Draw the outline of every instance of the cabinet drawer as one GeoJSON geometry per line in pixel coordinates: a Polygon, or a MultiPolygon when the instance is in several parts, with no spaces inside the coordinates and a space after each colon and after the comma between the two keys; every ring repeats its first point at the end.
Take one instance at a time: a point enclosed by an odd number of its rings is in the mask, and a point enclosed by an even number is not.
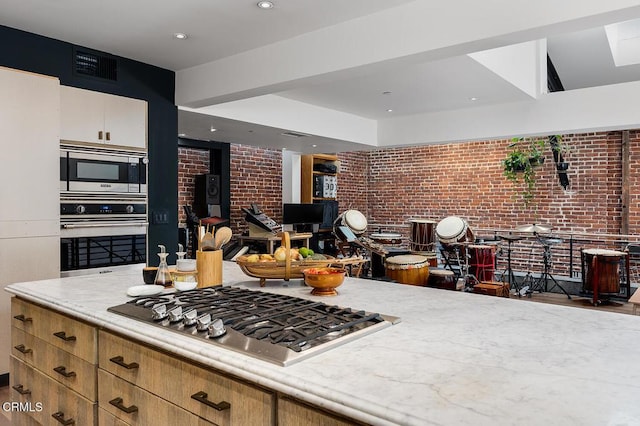
{"type": "Polygon", "coordinates": [[[11,338],[12,345],[11,352],[13,356],[34,367],[55,380],[67,386],[92,401],[96,400],[97,393],[96,376],[96,366],[83,360],[15,327],[12,327],[11,338]]]}
{"type": "Polygon", "coordinates": [[[10,375],[12,400],[20,402],[31,408],[29,413],[32,418],[44,425],[58,426],[66,421],[73,421],[75,425],[95,425],[96,416],[95,412],[97,405],[41,373],[37,370],[12,356],[10,357],[11,371],[10,375]]]}
{"type": "Polygon", "coordinates": [[[129,424],[113,415],[104,409],[99,407],[98,410],[98,424],[101,426],[129,426],[129,424]]]}
{"type": "Polygon", "coordinates": [[[261,389],[243,383],[220,374],[191,364],[137,343],[100,330],[100,357],[99,362],[100,368],[110,372],[201,417],[220,425],[240,425],[251,424],[270,425],[275,424],[275,395],[261,389]]]}
{"type": "Polygon", "coordinates": [[[37,337],[59,348],[93,364],[97,362],[96,346],[97,342],[97,332],[95,328],[79,321],[14,297],[12,301],[11,313],[13,326],[37,337]]]}
{"type": "MultiPolygon", "coordinates": [[[[107,372],[99,368],[98,372],[99,392],[99,406],[112,415],[130,425],[151,425],[158,424],[159,419],[162,419],[162,423],[168,425],[183,425],[208,426],[213,425],[191,413],[107,372]]],[[[157,375],[165,377],[165,373],[157,375]]]]}
{"type": "Polygon", "coordinates": [[[339,417],[319,410],[309,406],[298,403],[285,397],[278,398],[278,426],[285,426],[311,425],[334,426],[344,426],[365,425],[349,419],[339,417]]]}

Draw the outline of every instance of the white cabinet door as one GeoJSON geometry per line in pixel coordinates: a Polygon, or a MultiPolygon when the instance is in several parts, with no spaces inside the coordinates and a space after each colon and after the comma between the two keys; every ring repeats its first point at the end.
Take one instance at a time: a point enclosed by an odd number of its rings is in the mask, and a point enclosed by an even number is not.
{"type": "Polygon", "coordinates": [[[146,149],[147,135],[147,104],[145,101],[118,96],[109,95],[105,95],[104,102],[105,119],[104,126],[107,144],[108,144],[146,149]]]}
{"type": "Polygon", "coordinates": [[[61,86],[60,105],[60,118],[61,140],[76,142],[104,143],[104,100],[100,93],[66,86],[61,86]]]}
{"type": "Polygon", "coordinates": [[[61,91],[61,140],[75,142],[94,143],[146,149],[147,135],[147,105],[145,101],[81,89],[62,86],[61,91]]]}
{"type": "MultiPolygon", "coordinates": [[[[0,145],[2,149],[2,166],[0,170],[0,204],[0,280],[0,317],[9,318],[10,306],[9,301],[10,295],[2,290],[9,283],[59,277],[60,253],[59,202],[59,139],[60,87],[58,79],[0,67],[0,145]]],[[[10,354],[10,321],[0,321],[0,354],[10,354]]],[[[3,356],[0,360],[0,374],[8,373],[8,358],[3,356]]]]}

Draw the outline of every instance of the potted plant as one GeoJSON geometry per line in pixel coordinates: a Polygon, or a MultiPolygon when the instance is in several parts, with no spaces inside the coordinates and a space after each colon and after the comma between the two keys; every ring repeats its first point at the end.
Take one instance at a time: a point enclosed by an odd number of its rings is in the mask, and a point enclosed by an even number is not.
{"type": "Polygon", "coordinates": [[[520,138],[513,138],[510,145],[511,151],[509,151],[506,158],[502,161],[503,169],[503,173],[505,177],[516,184],[522,179],[524,187],[521,193],[523,199],[526,206],[533,200],[536,182],[535,167],[542,164],[544,161],[543,151],[545,146],[545,140],[540,139],[520,138]]]}

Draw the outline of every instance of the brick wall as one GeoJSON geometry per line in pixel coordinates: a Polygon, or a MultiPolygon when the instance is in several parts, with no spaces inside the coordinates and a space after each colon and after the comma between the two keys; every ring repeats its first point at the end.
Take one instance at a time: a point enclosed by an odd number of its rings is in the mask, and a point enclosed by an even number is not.
{"type": "MultiPolygon", "coordinates": [[[[503,176],[501,162],[508,151],[509,140],[474,141],[464,143],[383,149],[338,154],[341,165],[338,181],[338,199],[341,212],[349,208],[360,210],[366,215],[370,223],[391,230],[398,228],[408,233],[409,220],[413,218],[429,218],[437,221],[449,216],[463,216],[473,228],[496,228],[508,230],[522,224],[533,223],[550,224],[556,231],[618,234],[621,226],[621,148],[622,140],[621,131],[563,135],[564,140],[571,150],[564,158],[571,164],[568,171],[570,186],[566,191],[559,184],[551,152],[547,151],[545,163],[537,169],[538,180],[534,208],[525,209],[512,183],[503,176]]],[[[264,212],[276,220],[281,220],[281,180],[282,160],[281,151],[231,144],[231,225],[236,233],[247,229],[241,207],[248,207],[253,201],[261,206],[264,212]]],[[[206,151],[180,148],[179,205],[192,203],[193,175],[208,172],[208,155],[206,151]]],[[[629,181],[631,196],[629,210],[630,234],[640,233],[640,130],[630,131],[630,153],[631,175],[629,181]]]]}
{"type": "Polygon", "coordinates": [[[280,221],[282,217],[282,154],[280,150],[260,148],[246,145],[232,144],[230,149],[231,165],[231,175],[230,179],[231,187],[231,227],[235,233],[241,233],[248,229],[241,207],[248,208],[252,202],[259,205],[264,213],[275,220],[280,221]]]}
{"type": "MultiPolygon", "coordinates": [[[[413,218],[427,218],[438,220],[448,216],[463,216],[472,227],[512,229],[519,225],[531,223],[549,224],[557,231],[600,233],[619,233],[621,222],[621,132],[600,132],[596,133],[564,135],[564,140],[571,149],[564,159],[570,163],[568,173],[570,185],[567,191],[560,186],[550,150],[546,152],[546,162],[536,170],[537,182],[534,205],[526,209],[513,184],[503,176],[501,161],[507,154],[510,140],[476,141],[465,143],[376,150],[369,153],[368,215],[370,222],[401,225],[413,218]]],[[[638,173],[640,147],[639,132],[633,131],[631,140],[632,164],[631,192],[636,195],[640,186],[638,173]]],[[[640,215],[637,195],[631,199],[630,231],[639,232],[640,215]]]]}
{"type": "Polygon", "coordinates": [[[185,205],[193,205],[195,195],[194,190],[195,176],[197,175],[209,173],[210,168],[209,161],[209,150],[180,147],[178,149],[178,223],[186,223],[186,217],[183,207],[185,205]]]}

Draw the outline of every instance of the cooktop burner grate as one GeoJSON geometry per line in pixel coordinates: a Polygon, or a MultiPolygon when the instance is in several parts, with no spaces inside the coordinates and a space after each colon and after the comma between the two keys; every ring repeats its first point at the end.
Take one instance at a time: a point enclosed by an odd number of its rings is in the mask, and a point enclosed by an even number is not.
{"type": "Polygon", "coordinates": [[[387,326],[400,320],[394,317],[384,317],[379,314],[335,306],[295,297],[232,287],[219,286],[182,292],[140,297],[107,310],[177,332],[208,340],[212,343],[282,365],[286,365],[387,326]]]}

